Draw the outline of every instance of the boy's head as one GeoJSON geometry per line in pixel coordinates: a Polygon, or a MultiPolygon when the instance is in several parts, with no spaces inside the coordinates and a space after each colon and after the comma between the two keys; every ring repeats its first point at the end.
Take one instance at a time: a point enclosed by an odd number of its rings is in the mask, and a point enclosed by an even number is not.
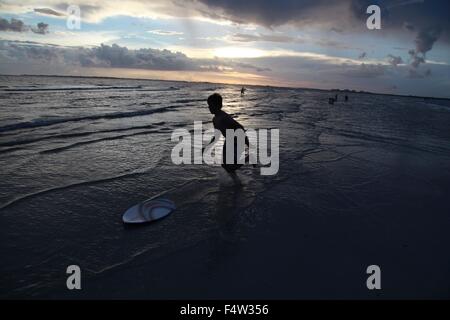
{"type": "Polygon", "coordinates": [[[208,97],[207,101],[209,108],[209,109],[212,114],[216,114],[221,110],[222,106],[222,98],[220,94],[216,93],[214,93],[208,97]]]}

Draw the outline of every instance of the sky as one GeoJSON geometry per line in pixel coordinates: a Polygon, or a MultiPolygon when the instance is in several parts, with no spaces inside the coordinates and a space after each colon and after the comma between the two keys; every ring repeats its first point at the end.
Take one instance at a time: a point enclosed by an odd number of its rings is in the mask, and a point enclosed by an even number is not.
{"type": "Polygon", "coordinates": [[[347,89],[396,94],[443,97],[450,97],[450,2],[441,0],[393,0],[389,1],[347,0],[332,1],[322,0],[275,0],[271,1],[241,0],[107,0],[75,0],[68,3],[60,0],[20,1],[0,0],[0,74],[39,74],[82,75],[213,82],[330,89],[347,89]],[[366,10],[372,4],[381,8],[381,29],[368,29],[366,22],[370,15],[366,10]]]}

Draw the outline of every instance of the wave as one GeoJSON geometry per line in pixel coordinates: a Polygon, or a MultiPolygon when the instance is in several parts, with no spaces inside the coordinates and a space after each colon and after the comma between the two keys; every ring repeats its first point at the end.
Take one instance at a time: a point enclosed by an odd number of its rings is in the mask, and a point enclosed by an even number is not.
{"type": "Polygon", "coordinates": [[[355,131],[350,130],[333,128],[319,125],[316,125],[317,127],[326,131],[327,132],[337,134],[345,137],[363,140],[367,141],[371,141],[393,145],[410,149],[419,151],[442,155],[449,156],[450,149],[441,146],[420,144],[416,143],[414,146],[411,142],[405,139],[390,136],[390,137],[374,134],[366,133],[355,131]]]}
{"type": "Polygon", "coordinates": [[[198,90],[200,91],[214,91],[223,89],[226,87],[221,86],[218,86],[214,87],[209,87],[198,90]]]}
{"type": "Polygon", "coordinates": [[[180,100],[175,100],[174,103],[183,103],[200,102],[204,102],[207,100],[205,99],[178,99],[180,100]]]}
{"type": "Polygon", "coordinates": [[[128,137],[143,135],[145,135],[153,133],[161,133],[161,131],[159,130],[146,130],[148,131],[144,131],[130,134],[118,135],[119,136],[108,137],[96,139],[85,141],[78,142],[68,145],[39,152],[42,154],[45,154],[61,152],[79,146],[91,144],[99,142],[106,141],[116,140],[128,137]]]}
{"type": "Polygon", "coordinates": [[[156,92],[163,91],[161,92],[168,91],[176,91],[181,89],[177,87],[169,87],[169,88],[153,89],[147,89],[147,88],[139,90],[139,91],[152,92],[156,92]]]}
{"type": "Polygon", "coordinates": [[[36,87],[24,87],[6,88],[1,91],[13,92],[24,91],[26,92],[33,91],[75,91],[98,90],[107,90],[130,89],[140,89],[143,87],[139,85],[140,86],[96,86],[74,87],[44,87],[40,88],[36,87]]]}
{"type": "MultiPolygon", "coordinates": [[[[62,139],[67,139],[92,135],[97,134],[106,133],[110,133],[126,131],[132,130],[147,129],[153,128],[156,126],[160,126],[166,124],[163,120],[162,122],[157,122],[150,125],[129,127],[104,130],[92,131],[64,134],[48,136],[38,138],[17,140],[0,143],[0,147],[10,147],[38,142],[47,140],[62,139]]],[[[13,149],[8,149],[4,151],[9,151],[13,149]]]]}
{"type": "Polygon", "coordinates": [[[155,113],[161,113],[169,111],[173,109],[179,108],[179,106],[167,106],[169,107],[164,107],[147,110],[143,110],[126,112],[119,112],[103,114],[99,114],[81,117],[66,118],[52,119],[38,119],[31,121],[17,123],[0,127],[0,132],[6,132],[24,129],[28,129],[32,128],[49,126],[64,123],[73,122],[77,122],[90,120],[107,119],[113,119],[122,118],[143,116],[148,115],[155,113]]]}
{"type": "Polygon", "coordinates": [[[74,187],[90,185],[94,185],[100,183],[108,182],[124,178],[132,177],[140,175],[145,173],[148,168],[147,169],[143,169],[110,177],[93,180],[79,182],[57,187],[50,188],[39,191],[21,196],[10,201],[4,204],[0,208],[2,210],[17,204],[21,202],[32,198],[56,191],[66,190],[74,187]]]}

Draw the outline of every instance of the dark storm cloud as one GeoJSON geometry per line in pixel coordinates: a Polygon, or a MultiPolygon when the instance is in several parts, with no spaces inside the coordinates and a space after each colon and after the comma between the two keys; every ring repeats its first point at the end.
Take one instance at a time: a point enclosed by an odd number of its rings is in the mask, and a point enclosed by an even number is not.
{"type": "Polygon", "coordinates": [[[426,63],[426,53],[431,50],[434,44],[440,36],[442,31],[440,27],[431,27],[419,31],[416,37],[415,42],[416,45],[415,48],[408,51],[411,59],[411,63],[410,63],[413,68],[418,68],[421,64],[426,63]]]}
{"type": "Polygon", "coordinates": [[[363,20],[367,19],[366,9],[370,4],[378,5],[381,9],[382,22],[383,28],[392,29],[394,28],[412,31],[425,28],[431,26],[439,26],[446,30],[450,30],[450,23],[448,19],[448,12],[450,12],[450,2],[443,0],[414,1],[394,0],[351,0],[350,7],[355,17],[363,20]]]}
{"type": "Polygon", "coordinates": [[[31,28],[31,29],[34,33],[41,34],[45,34],[49,32],[48,29],[48,24],[41,22],[39,23],[38,23],[36,28],[31,28]]]}
{"type": "Polygon", "coordinates": [[[450,28],[450,19],[447,18],[450,11],[450,2],[445,0],[416,1],[394,0],[343,0],[336,2],[321,0],[275,0],[269,1],[247,0],[196,0],[208,6],[207,12],[214,14],[216,18],[221,17],[239,23],[253,23],[268,27],[274,27],[286,24],[303,25],[307,23],[321,24],[329,26],[330,22],[334,24],[327,30],[333,30],[337,32],[343,32],[350,26],[356,27],[360,29],[365,28],[365,22],[368,16],[366,10],[369,5],[378,5],[381,9],[383,30],[422,30],[426,28],[439,26],[444,32],[448,41],[450,28]],[[341,11],[329,10],[332,6],[337,9],[341,8],[341,11]],[[348,17],[340,16],[344,12],[348,12],[348,17]],[[353,21],[345,21],[347,18],[353,21]]]}
{"type": "Polygon", "coordinates": [[[373,0],[353,0],[351,6],[355,16],[365,8],[368,4],[377,4],[381,7],[382,21],[383,28],[390,32],[416,32],[415,44],[415,48],[408,51],[411,57],[411,66],[416,68],[421,64],[426,62],[426,53],[432,50],[433,46],[438,40],[450,42],[450,19],[448,19],[448,12],[450,12],[450,2],[442,0],[431,0],[427,1],[415,0],[371,1],[373,0]]]}
{"type": "Polygon", "coordinates": [[[420,64],[425,63],[425,58],[414,50],[411,50],[407,53],[409,53],[411,60],[410,65],[415,68],[419,67],[420,64]]]}
{"type": "Polygon", "coordinates": [[[65,16],[65,14],[54,10],[50,8],[35,8],[34,10],[35,12],[47,15],[56,16],[65,16]]]}
{"type": "Polygon", "coordinates": [[[23,22],[23,21],[16,19],[12,18],[9,22],[7,19],[1,18],[0,19],[0,31],[4,31],[23,32],[28,31],[28,26],[26,26],[23,22]]]}
{"type": "Polygon", "coordinates": [[[268,27],[278,26],[291,22],[303,20],[308,20],[308,11],[330,2],[323,0],[288,0],[268,1],[248,0],[244,1],[240,0],[198,0],[209,7],[215,14],[219,14],[217,10],[220,10],[223,17],[238,23],[254,23],[268,27]]]}
{"type": "Polygon", "coordinates": [[[16,19],[12,18],[9,22],[7,19],[1,18],[0,19],[0,31],[24,32],[26,32],[31,31],[38,34],[44,34],[48,33],[48,24],[41,22],[36,25],[36,27],[33,27],[25,24],[23,21],[16,19]]]}
{"type": "Polygon", "coordinates": [[[434,44],[439,38],[441,34],[442,30],[440,26],[435,26],[433,27],[429,27],[425,29],[420,30],[418,33],[415,41],[416,45],[416,52],[418,52],[424,54],[432,49],[432,48],[434,44]]]}
{"type": "Polygon", "coordinates": [[[388,60],[389,64],[396,67],[398,65],[403,63],[403,60],[401,56],[395,56],[391,54],[388,55],[388,60]]]}

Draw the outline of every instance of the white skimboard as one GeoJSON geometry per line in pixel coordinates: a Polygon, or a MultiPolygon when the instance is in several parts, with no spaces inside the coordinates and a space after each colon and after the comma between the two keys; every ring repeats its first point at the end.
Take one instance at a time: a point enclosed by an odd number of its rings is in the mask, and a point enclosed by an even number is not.
{"type": "Polygon", "coordinates": [[[124,213],[122,218],[124,223],[142,223],[154,221],[162,218],[166,216],[172,212],[176,207],[174,203],[170,200],[163,198],[159,198],[157,199],[149,199],[131,207],[124,213]]]}

